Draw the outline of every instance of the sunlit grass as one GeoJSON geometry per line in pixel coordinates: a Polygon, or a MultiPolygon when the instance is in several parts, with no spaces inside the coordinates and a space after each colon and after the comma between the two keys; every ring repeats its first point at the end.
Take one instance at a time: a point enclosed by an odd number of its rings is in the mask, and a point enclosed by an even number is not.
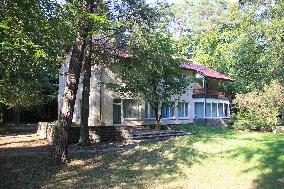
{"type": "Polygon", "coordinates": [[[19,179],[19,183],[24,183],[28,187],[57,188],[199,188],[263,188],[278,189],[284,188],[284,134],[262,133],[240,133],[228,128],[218,127],[188,126],[180,126],[179,129],[183,129],[192,132],[193,135],[175,138],[165,142],[150,142],[141,144],[132,149],[118,152],[106,153],[73,155],[71,161],[66,165],[58,168],[46,166],[41,167],[39,161],[38,170],[34,170],[36,183],[34,183],[32,178],[28,184],[19,179]],[[41,175],[41,170],[47,167],[51,170],[47,173],[41,175]]]}
{"type": "MultiPolygon", "coordinates": [[[[269,133],[239,133],[227,128],[213,128],[193,126],[184,126],[180,129],[185,129],[194,133],[194,135],[176,138],[166,142],[150,143],[145,143],[133,149],[118,153],[90,155],[77,157],[70,162],[69,166],[63,168],[54,178],[64,173],[68,173],[61,182],[60,180],[55,184],[68,181],[68,186],[74,185],[78,187],[119,188],[283,188],[284,168],[284,135],[276,135],[269,133]]],[[[46,185],[49,187],[56,187],[56,185],[46,185]]]]}

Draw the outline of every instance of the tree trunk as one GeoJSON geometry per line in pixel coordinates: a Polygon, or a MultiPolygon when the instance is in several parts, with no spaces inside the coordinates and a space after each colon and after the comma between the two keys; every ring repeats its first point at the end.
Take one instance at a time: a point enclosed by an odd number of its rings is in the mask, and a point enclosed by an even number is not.
{"type": "MultiPolygon", "coordinates": [[[[82,21],[79,21],[79,30],[76,35],[76,39],[72,51],[67,77],[67,82],[62,100],[61,108],[59,116],[59,124],[57,130],[54,141],[53,156],[53,161],[55,164],[59,164],[63,163],[67,161],[68,136],[69,130],[72,124],[72,120],[73,116],[74,108],[78,87],[79,80],[81,72],[83,57],[84,59],[85,42],[87,34],[89,28],[88,24],[82,21]]],[[[87,0],[82,3],[82,10],[90,13],[91,9],[92,0],[87,0]]]]}
{"type": "Polygon", "coordinates": [[[90,141],[89,140],[89,128],[88,124],[89,112],[89,106],[90,86],[91,71],[92,53],[92,37],[89,37],[87,45],[86,56],[86,58],[83,67],[83,77],[84,75],[83,84],[82,99],[81,118],[80,138],[79,143],[82,145],[89,145],[90,141]]]}
{"type": "Polygon", "coordinates": [[[155,113],[156,124],[159,125],[160,123],[161,116],[159,114],[159,103],[155,103],[154,106],[151,107],[154,109],[155,113]]]}
{"type": "Polygon", "coordinates": [[[67,82],[61,104],[61,108],[59,116],[59,123],[57,133],[55,136],[53,155],[53,159],[54,163],[58,164],[66,162],[67,158],[68,136],[68,132],[72,124],[72,120],[73,116],[74,108],[78,86],[81,70],[84,53],[85,45],[85,36],[78,32],[76,38],[76,42],[73,48],[71,57],[69,65],[69,68],[67,76],[67,82]]]}
{"type": "Polygon", "coordinates": [[[15,108],[14,110],[15,118],[15,123],[18,124],[20,123],[21,114],[21,110],[19,108],[15,108]]]}

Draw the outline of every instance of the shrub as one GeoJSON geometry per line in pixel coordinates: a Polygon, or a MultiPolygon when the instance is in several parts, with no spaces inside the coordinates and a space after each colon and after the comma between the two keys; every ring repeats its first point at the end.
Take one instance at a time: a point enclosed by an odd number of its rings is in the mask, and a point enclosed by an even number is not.
{"type": "Polygon", "coordinates": [[[236,98],[233,102],[239,110],[236,116],[236,118],[233,124],[235,128],[243,130],[247,129],[251,130],[266,131],[271,131],[272,127],[276,125],[279,121],[278,117],[283,110],[284,104],[284,93],[283,95],[284,90],[283,86],[279,82],[275,81],[270,84],[271,85],[266,85],[262,91],[256,92],[252,92],[244,94],[236,94],[236,98]]]}

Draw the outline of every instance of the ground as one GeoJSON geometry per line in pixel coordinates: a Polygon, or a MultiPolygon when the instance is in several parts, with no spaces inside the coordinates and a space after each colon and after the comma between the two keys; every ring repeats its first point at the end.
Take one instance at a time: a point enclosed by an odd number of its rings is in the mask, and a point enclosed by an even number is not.
{"type": "Polygon", "coordinates": [[[284,134],[237,132],[229,128],[217,127],[210,127],[186,125],[179,128],[192,132],[193,135],[175,138],[167,141],[142,143],[135,147],[128,150],[99,153],[70,153],[71,160],[68,164],[58,167],[52,166],[49,155],[50,145],[44,140],[39,140],[32,127],[28,127],[28,131],[10,127],[0,127],[0,188],[192,188],[219,188],[260,188],[279,189],[284,188],[284,134]]]}

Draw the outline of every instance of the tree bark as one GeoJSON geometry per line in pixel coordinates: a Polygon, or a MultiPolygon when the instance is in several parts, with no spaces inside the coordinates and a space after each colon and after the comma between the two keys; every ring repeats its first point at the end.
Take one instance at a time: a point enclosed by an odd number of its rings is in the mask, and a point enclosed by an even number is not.
{"type": "MultiPolygon", "coordinates": [[[[72,51],[67,77],[67,82],[62,100],[61,108],[59,116],[59,124],[56,130],[57,130],[54,141],[53,156],[53,162],[56,164],[66,163],[67,159],[68,137],[68,133],[72,123],[74,108],[78,87],[79,80],[81,72],[84,55],[86,39],[89,26],[86,22],[78,21],[79,25],[79,30],[76,35],[76,39],[72,51]]],[[[92,7],[91,4],[95,1],[91,0],[84,0],[81,7],[83,11],[90,12],[92,7]]]]}
{"type": "Polygon", "coordinates": [[[15,119],[15,123],[18,124],[19,124],[21,119],[20,120],[21,116],[21,112],[20,108],[16,108],[14,109],[15,119]]]}
{"type": "Polygon", "coordinates": [[[88,124],[89,112],[89,106],[90,86],[91,71],[92,59],[92,37],[89,37],[87,45],[86,54],[87,54],[86,57],[83,67],[83,77],[84,75],[83,84],[82,99],[81,118],[80,138],[79,143],[82,145],[89,145],[90,142],[89,137],[89,128],[88,124]]]}
{"type": "Polygon", "coordinates": [[[54,143],[53,156],[53,160],[55,164],[63,163],[67,161],[68,136],[68,132],[72,124],[72,120],[73,116],[74,108],[78,87],[79,80],[81,71],[84,54],[85,44],[85,34],[78,32],[76,37],[76,41],[73,47],[67,77],[67,82],[61,104],[61,108],[59,116],[59,123],[55,137],[54,143]]]}

